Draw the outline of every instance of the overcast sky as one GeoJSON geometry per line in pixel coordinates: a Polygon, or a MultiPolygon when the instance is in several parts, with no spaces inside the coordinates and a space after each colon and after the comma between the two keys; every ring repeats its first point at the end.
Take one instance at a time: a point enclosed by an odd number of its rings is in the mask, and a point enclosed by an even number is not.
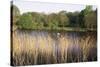
{"type": "MultiPolygon", "coordinates": [[[[41,2],[27,1],[22,1],[14,0],[13,3],[15,5],[18,7],[21,13],[21,14],[25,12],[37,12],[50,13],[55,12],[55,13],[60,11],[63,10],[67,11],[68,12],[80,11],[84,9],[86,6],[86,5],[73,4],[69,4],[57,3],[53,3],[41,2]]],[[[94,11],[96,8],[96,6],[93,6],[94,11]]]]}

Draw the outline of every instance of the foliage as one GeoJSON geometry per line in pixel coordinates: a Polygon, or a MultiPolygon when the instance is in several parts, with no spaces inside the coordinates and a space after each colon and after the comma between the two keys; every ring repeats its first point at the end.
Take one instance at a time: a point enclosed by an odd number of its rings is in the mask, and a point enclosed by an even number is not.
{"type": "Polygon", "coordinates": [[[16,22],[19,20],[20,16],[20,11],[18,7],[12,4],[11,5],[11,15],[13,27],[12,25],[12,31],[16,30],[17,29],[16,22]]]}
{"type": "Polygon", "coordinates": [[[67,15],[66,16],[66,11],[61,11],[58,13],[59,19],[60,24],[59,22],[59,24],[64,27],[69,25],[69,19],[67,15]]]}
{"type": "Polygon", "coordinates": [[[97,14],[96,16],[95,12],[92,12],[86,15],[85,16],[85,26],[88,28],[96,28],[97,26],[97,22],[96,24],[97,20],[97,14]]]}
{"type": "Polygon", "coordinates": [[[30,28],[34,27],[32,20],[32,15],[28,13],[24,13],[20,18],[16,24],[19,28],[28,29],[32,29],[30,28]]]}
{"type": "MultiPolygon", "coordinates": [[[[92,7],[93,6],[88,5],[90,6],[86,6],[86,8],[79,12],[75,11],[77,12],[73,12],[61,11],[57,13],[52,13],[48,14],[36,12],[28,12],[21,15],[19,20],[18,20],[16,24],[18,28],[23,29],[56,29],[54,30],[69,28],[67,27],[77,28],[81,28],[79,29],[84,28],[90,28],[94,29],[93,28],[95,29],[97,26],[97,10],[93,10],[92,7]]],[[[14,16],[16,15],[20,15],[18,14],[20,13],[18,8],[15,6],[14,7],[14,16]]]]}

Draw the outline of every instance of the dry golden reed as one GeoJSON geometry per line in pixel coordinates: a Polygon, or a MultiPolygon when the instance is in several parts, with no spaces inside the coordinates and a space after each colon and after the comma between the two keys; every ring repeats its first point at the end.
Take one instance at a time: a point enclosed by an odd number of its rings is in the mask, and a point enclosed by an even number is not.
{"type": "Polygon", "coordinates": [[[92,32],[89,32],[85,33],[85,35],[78,36],[77,37],[77,33],[75,33],[70,35],[70,33],[63,33],[65,34],[60,33],[60,35],[47,33],[46,34],[41,32],[38,32],[33,35],[32,35],[30,31],[30,33],[26,32],[26,31],[19,34],[16,30],[14,33],[13,31],[13,48],[12,55],[13,53],[12,59],[13,57],[12,61],[12,65],[30,65],[35,64],[33,65],[40,64],[51,64],[58,63],[75,62],[92,61],[93,61],[97,60],[97,56],[96,52],[97,54],[96,48],[97,50],[96,41],[96,34],[92,32]],[[91,51],[93,50],[94,52],[91,51]],[[74,34],[75,34],[76,34],[75,36],[74,34]]]}

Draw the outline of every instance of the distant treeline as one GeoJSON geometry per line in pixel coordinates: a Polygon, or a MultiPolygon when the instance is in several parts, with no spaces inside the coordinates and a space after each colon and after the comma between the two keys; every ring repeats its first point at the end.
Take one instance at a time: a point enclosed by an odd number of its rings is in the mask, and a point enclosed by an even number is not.
{"type": "Polygon", "coordinates": [[[87,7],[86,5],[86,8],[79,12],[75,11],[77,12],[68,12],[63,10],[57,13],[52,13],[48,14],[36,12],[31,12],[23,13],[21,16],[20,11],[17,6],[13,5],[11,5],[11,11],[13,20],[12,18],[13,26],[13,28],[26,29],[51,29],[49,30],[53,29],[58,30],[56,29],[61,29],[65,28],[63,29],[72,28],[83,28],[92,29],[96,29],[97,27],[97,9],[95,10],[92,9],[92,6],[88,5],[87,7]]]}

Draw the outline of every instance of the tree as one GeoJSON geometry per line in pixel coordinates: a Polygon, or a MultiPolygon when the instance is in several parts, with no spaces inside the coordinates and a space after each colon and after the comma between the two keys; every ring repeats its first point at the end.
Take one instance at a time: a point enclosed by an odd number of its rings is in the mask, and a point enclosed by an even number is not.
{"type": "Polygon", "coordinates": [[[20,16],[20,11],[18,7],[12,4],[11,5],[11,11],[12,23],[13,26],[11,27],[13,27],[12,30],[13,31],[17,29],[16,23],[18,20],[20,16]]]}
{"type": "Polygon", "coordinates": [[[52,29],[57,29],[59,21],[58,20],[57,14],[53,13],[47,16],[48,24],[49,28],[52,29]]]}
{"type": "Polygon", "coordinates": [[[20,11],[18,7],[14,5],[11,5],[12,11],[13,11],[12,15],[15,17],[20,16],[20,11]]]}
{"type": "Polygon", "coordinates": [[[79,14],[79,24],[81,28],[85,28],[85,24],[84,15],[84,10],[82,10],[79,14]]]}
{"type": "Polygon", "coordinates": [[[96,10],[95,12],[92,8],[92,6],[86,6],[86,8],[84,10],[84,18],[85,26],[88,28],[96,28],[97,26],[97,15],[96,10]]]}
{"type": "Polygon", "coordinates": [[[66,14],[66,11],[61,11],[58,13],[59,18],[58,19],[59,21],[59,25],[63,27],[70,25],[69,24],[69,19],[66,14]]]}
{"type": "Polygon", "coordinates": [[[12,13],[11,14],[13,19],[13,23],[17,23],[15,22],[19,19],[20,13],[20,11],[18,7],[14,5],[11,5],[11,11],[12,13]]]}
{"type": "Polygon", "coordinates": [[[86,15],[92,11],[92,6],[91,5],[87,5],[85,9],[84,10],[84,15],[86,15]]]}
{"type": "Polygon", "coordinates": [[[43,28],[44,25],[46,21],[45,20],[46,16],[45,18],[45,14],[41,13],[33,12],[29,13],[32,15],[32,19],[35,25],[36,24],[37,24],[37,28],[43,28]]]}
{"type": "Polygon", "coordinates": [[[88,24],[88,22],[86,22],[86,19],[88,19],[88,15],[86,18],[86,15],[91,13],[92,11],[92,6],[91,5],[87,5],[89,6],[85,6],[87,7],[81,11],[79,15],[79,23],[80,27],[84,27],[83,28],[88,26],[85,24],[88,24]]]}
{"type": "Polygon", "coordinates": [[[34,26],[32,20],[32,15],[29,13],[24,13],[17,22],[16,25],[19,27],[17,28],[24,29],[32,29],[34,26]]]}
{"type": "MultiPolygon", "coordinates": [[[[80,12],[75,11],[77,12],[71,12],[61,11],[57,13],[53,13],[47,14],[36,12],[28,12],[21,15],[19,20],[18,20],[16,24],[18,27],[18,28],[23,29],[45,29],[43,28],[52,29],[57,29],[55,30],[60,29],[64,29],[68,27],[83,28],[96,28],[97,26],[97,22],[96,24],[97,20],[97,10],[93,11],[95,10],[92,10],[92,6],[85,6],[87,7],[80,12]]],[[[15,14],[19,14],[19,10],[18,12],[13,12],[15,13],[14,17],[15,16],[17,15],[15,14]]],[[[17,9],[19,8],[14,7],[17,9]]]]}
{"type": "Polygon", "coordinates": [[[74,13],[70,12],[68,14],[67,12],[68,19],[69,17],[69,23],[70,21],[69,26],[72,27],[79,27],[80,26],[79,23],[79,16],[78,18],[79,12],[72,12],[74,13]]]}
{"type": "Polygon", "coordinates": [[[96,28],[97,26],[97,16],[95,12],[94,11],[86,15],[85,16],[85,26],[88,28],[96,28]]]}

